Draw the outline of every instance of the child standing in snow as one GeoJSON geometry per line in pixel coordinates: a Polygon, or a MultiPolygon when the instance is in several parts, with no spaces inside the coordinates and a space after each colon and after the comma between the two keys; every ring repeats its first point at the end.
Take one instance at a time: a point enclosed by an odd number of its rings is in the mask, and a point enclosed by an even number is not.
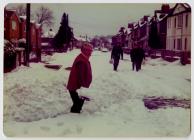
{"type": "Polygon", "coordinates": [[[89,60],[90,57],[92,53],[93,48],[91,44],[86,43],[82,46],[81,51],[81,52],[75,59],[72,67],[71,70],[67,86],[67,88],[69,91],[71,98],[73,102],[73,106],[72,106],[70,111],[73,113],[80,113],[81,110],[84,103],[84,99],[80,98],[76,90],[81,88],[82,87],[89,88],[90,85],[92,80],[92,73],[91,66],[89,60]]]}

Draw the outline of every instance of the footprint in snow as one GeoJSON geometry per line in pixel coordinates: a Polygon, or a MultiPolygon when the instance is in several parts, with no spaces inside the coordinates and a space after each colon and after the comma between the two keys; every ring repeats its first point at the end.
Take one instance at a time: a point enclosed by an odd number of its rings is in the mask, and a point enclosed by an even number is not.
{"type": "Polygon", "coordinates": [[[51,129],[48,127],[44,126],[40,126],[40,129],[45,131],[49,131],[51,129]]]}
{"type": "Polygon", "coordinates": [[[57,126],[63,126],[64,124],[64,122],[59,122],[58,121],[57,126]]]}
{"type": "Polygon", "coordinates": [[[83,129],[83,128],[79,126],[76,126],[76,130],[79,135],[82,131],[83,129]]]}

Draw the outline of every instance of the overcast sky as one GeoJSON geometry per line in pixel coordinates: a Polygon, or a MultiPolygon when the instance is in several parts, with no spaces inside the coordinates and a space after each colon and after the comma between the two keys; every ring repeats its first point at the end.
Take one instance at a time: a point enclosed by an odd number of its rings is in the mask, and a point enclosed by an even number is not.
{"type": "MultiPolygon", "coordinates": [[[[56,4],[52,3],[48,4],[44,3],[45,4],[37,4],[33,3],[32,5],[31,3],[31,10],[33,11],[42,5],[49,8],[51,11],[52,9],[55,19],[55,23],[53,27],[54,32],[57,32],[59,28],[60,24],[61,18],[64,12],[68,14],[69,14],[69,18],[70,26],[73,28],[75,37],[76,36],[85,35],[91,36],[98,35],[112,35],[116,34],[121,26],[127,27],[128,23],[131,22],[135,22],[137,21],[145,15],[153,15],[155,10],[161,9],[161,4],[159,3],[151,4],[153,3],[140,3],[136,4],[132,3],[110,4],[112,3],[104,4],[96,3],[90,4],[80,3],[70,4],[64,3],[56,4]]],[[[12,4],[7,7],[11,7],[16,4],[12,4]]],[[[170,4],[170,8],[171,7],[175,4],[170,4]]]]}

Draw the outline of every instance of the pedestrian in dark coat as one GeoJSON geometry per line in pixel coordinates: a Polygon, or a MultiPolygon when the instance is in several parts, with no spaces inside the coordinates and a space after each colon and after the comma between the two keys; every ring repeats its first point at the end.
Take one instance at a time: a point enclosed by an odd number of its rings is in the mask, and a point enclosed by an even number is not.
{"type": "Polygon", "coordinates": [[[120,48],[119,43],[118,43],[114,46],[113,47],[111,54],[111,59],[113,59],[113,70],[116,71],[117,71],[117,70],[119,63],[121,52],[121,46],[120,48]]]}
{"type": "Polygon", "coordinates": [[[80,113],[81,110],[84,103],[84,99],[80,98],[76,90],[81,88],[82,87],[89,88],[90,85],[92,80],[92,73],[91,66],[89,60],[90,57],[92,53],[92,45],[90,44],[84,44],[81,49],[81,53],[76,57],[72,66],[68,81],[67,88],[68,89],[73,102],[73,106],[71,108],[71,112],[74,113],[80,113]]]}
{"type": "Polygon", "coordinates": [[[137,45],[135,46],[134,46],[130,52],[130,54],[132,65],[132,67],[133,71],[136,67],[136,71],[142,70],[141,69],[141,67],[143,59],[145,59],[145,53],[143,49],[144,48],[142,48],[137,45]]]}
{"type": "Polygon", "coordinates": [[[120,46],[121,48],[121,54],[120,52],[121,56],[121,60],[123,60],[123,56],[124,52],[123,51],[123,46],[125,45],[120,46]]]}
{"type": "Polygon", "coordinates": [[[143,61],[144,58],[145,60],[145,53],[143,49],[144,48],[138,47],[137,50],[137,55],[136,53],[137,57],[137,60],[138,70],[141,70],[141,66],[143,61]]]}
{"type": "Polygon", "coordinates": [[[132,64],[132,71],[133,69],[134,71],[135,67],[137,72],[137,67],[136,62],[137,64],[137,60],[136,56],[137,58],[136,52],[137,48],[133,47],[130,52],[130,56],[132,64]]]}

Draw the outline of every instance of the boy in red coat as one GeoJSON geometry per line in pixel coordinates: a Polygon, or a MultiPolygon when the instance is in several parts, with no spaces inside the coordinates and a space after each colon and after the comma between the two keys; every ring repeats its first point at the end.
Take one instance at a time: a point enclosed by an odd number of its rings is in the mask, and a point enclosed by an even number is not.
{"type": "Polygon", "coordinates": [[[93,49],[91,44],[86,43],[82,46],[81,51],[81,52],[75,59],[72,67],[71,70],[67,86],[67,90],[68,89],[73,102],[73,106],[71,108],[71,112],[74,113],[80,113],[81,110],[84,102],[84,99],[80,98],[76,90],[81,88],[82,87],[89,88],[90,85],[92,80],[92,73],[91,66],[89,60],[90,57],[92,53],[93,49]]]}

